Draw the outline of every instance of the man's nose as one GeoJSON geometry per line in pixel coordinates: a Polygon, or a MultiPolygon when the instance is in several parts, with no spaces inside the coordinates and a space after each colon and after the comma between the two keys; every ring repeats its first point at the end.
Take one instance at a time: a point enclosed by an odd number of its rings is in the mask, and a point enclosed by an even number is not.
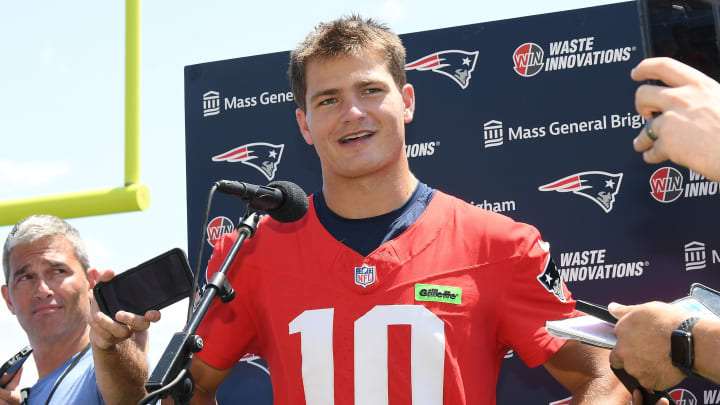
{"type": "Polygon", "coordinates": [[[53,290],[50,286],[45,280],[41,278],[41,279],[38,280],[38,284],[35,292],[35,296],[39,298],[44,298],[54,294],[53,290]]]}
{"type": "Polygon", "coordinates": [[[360,119],[365,118],[367,115],[365,107],[361,101],[358,97],[348,97],[345,101],[343,116],[343,121],[352,121],[360,119]]]}

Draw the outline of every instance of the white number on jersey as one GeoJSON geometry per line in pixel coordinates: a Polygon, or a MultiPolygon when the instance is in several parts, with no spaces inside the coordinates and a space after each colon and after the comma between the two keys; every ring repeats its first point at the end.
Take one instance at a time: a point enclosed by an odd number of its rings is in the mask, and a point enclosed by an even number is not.
{"type": "MultiPolygon", "coordinates": [[[[443,397],[444,359],[445,344],[444,323],[439,317],[423,306],[415,305],[378,305],[355,321],[354,338],[355,405],[388,405],[388,341],[387,326],[392,325],[411,325],[411,366],[412,404],[417,405],[441,405],[443,397]]],[[[332,350],[334,308],[305,311],[289,323],[289,334],[301,333],[302,372],[306,405],[334,405],[334,363],[332,350]]]]}

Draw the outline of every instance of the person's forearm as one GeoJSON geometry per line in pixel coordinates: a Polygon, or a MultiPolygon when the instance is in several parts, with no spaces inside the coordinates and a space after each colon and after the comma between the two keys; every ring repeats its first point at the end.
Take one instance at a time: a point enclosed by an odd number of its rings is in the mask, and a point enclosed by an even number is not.
{"type": "Polygon", "coordinates": [[[630,402],[631,396],[627,390],[611,373],[610,375],[593,379],[573,392],[573,398],[570,403],[573,405],[607,405],[609,404],[626,405],[630,402]]]}
{"type": "Polygon", "coordinates": [[[132,339],[127,339],[107,349],[100,349],[93,346],[93,353],[95,364],[95,371],[97,383],[106,405],[123,404],[133,404],[138,402],[146,393],[144,386],[148,375],[148,366],[143,352],[132,339]]]}
{"type": "Polygon", "coordinates": [[[216,397],[213,393],[209,393],[203,390],[198,387],[197,386],[194,395],[190,401],[191,405],[217,405],[216,397]]]}
{"type": "Polygon", "coordinates": [[[610,367],[607,350],[582,344],[575,340],[570,340],[544,364],[551,375],[569,391],[573,396],[572,404],[596,405],[627,405],[630,401],[630,394],[615,376],[610,367]]]}
{"type": "Polygon", "coordinates": [[[693,370],[702,376],[716,383],[720,383],[720,322],[714,321],[701,320],[694,326],[692,331],[694,347],[695,360],[693,370]]]}
{"type": "MultiPolygon", "coordinates": [[[[215,395],[207,392],[200,389],[196,386],[193,397],[191,398],[190,403],[192,405],[217,405],[216,399],[215,395]]],[[[174,405],[175,403],[173,397],[168,397],[161,400],[161,405],[174,405]]]]}

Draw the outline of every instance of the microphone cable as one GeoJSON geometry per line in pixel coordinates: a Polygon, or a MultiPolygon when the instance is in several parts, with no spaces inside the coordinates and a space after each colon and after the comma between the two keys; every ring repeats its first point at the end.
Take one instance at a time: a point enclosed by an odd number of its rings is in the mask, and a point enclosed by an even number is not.
{"type": "Polygon", "coordinates": [[[197,255],[196,267],[194,272],[192,288],[192,293],[189,299],[189,303],[186,321],[187,323],[192,315],[195,306],[195,302],[199,288],[198,283],[201,267],[204,244],[211,207],[215,192],[218,186],[217,183],[213,183],[209,192],[202,224],[201,237],[199,241],[199,247],[197,255]]]}

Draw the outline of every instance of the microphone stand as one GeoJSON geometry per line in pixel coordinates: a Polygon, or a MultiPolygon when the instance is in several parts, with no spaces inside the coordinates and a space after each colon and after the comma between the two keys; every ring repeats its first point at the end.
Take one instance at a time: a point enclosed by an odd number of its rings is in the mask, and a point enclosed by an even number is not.
{"type": "Polygon", "coordinates": [[[260,216],[256,210],[248,213],[237,228],[238,236],[224,260],[220,268],[213,276],[206,286],[199,302],[183,331],[174,334],[161,358],[149,378],[145,386],[148,393],[137,405],[149,404],[158,397],[165,398],[170,394],[177,405],[189,404],[194,392],[194,382],[189,370],[193,354],[203,349],[203,342],[201,337],[194,334],[207,312],[214,298],[218,296],[224,304],[235,298],[235,292],[225,276],[245,239],[252,238],[257,228],[260,216]]]}

